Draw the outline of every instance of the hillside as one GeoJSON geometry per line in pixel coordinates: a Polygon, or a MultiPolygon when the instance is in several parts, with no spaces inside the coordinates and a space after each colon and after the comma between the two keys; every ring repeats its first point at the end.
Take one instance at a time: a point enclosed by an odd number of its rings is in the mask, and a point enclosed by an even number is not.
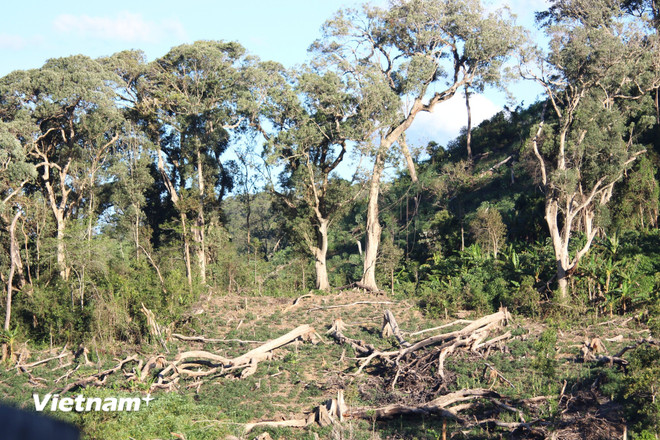
{"type": "Polygon", "coordinates": [[[74,386],[60,396],[76,397],[143,396],[150,392],[154,400],[137,412],[89,412],[53,414],[82,428],[86,438],[186,439],[259,438],[292,438],[409,439],[464,438],[572,438],[601,439],[620,438],[626,430],[648,423],[649,398],[639,387],[650,371],[642,359],[654,353],[649,342],[627,351],[621,350],[649,337],[649,331],[632,318],[567,320],[558,312],[539,322],[513,314],[480,338],[483,342],[504,335],[485,350],[459,346],[445,354],[443,375],[438,373],[439,346],[431,345],[413,355],[408,366],[394,384],[392,364],[377,357],[357,373],[357,368],[366,357],[348,344],[340,344],[327,333],[338,317],[344,322],[344,336],[370,344],[384,352],[400,349],[394,336],[381,337],[384,310],[390,310],[397,320],[404,338],[411,342],[464,328],[480,316],[466,312],[440,319],[428,319],[411,300],[383,295],[375,296],[349,291],[329,296],[310,295],[296,300],[285,298],[224,296],[201,301],[194,313],[179,322],[160,326],[168,353],[156,339],[142,346],[86,344],[84,355],[73,356],[79,350],[61,346],[39,351],[25,344],[16,344],[17,365],[0,376],[2,399],[31,410],[31,394],[57,391],[129,358],[163,360],[140,379],[133,374],[144,366],[130,361],[120,369],[82,388],[74,386]],[[168,386],[158,386],[158,376],[177,353],[199,350],[229,358],[240,355],[305,323],[317,330],[314,337],[273,350],[271,358],[260,361],[251,375],[235,371],[210,370],[212,363],[201,361],[190,370],[199,372],[199,377],[183,374],[168,386]],[[319,415],[304,428],[256,426],[246,434],[247,424],[265,421],[303,420],[343,392],[345,419],[318,423],[319,415]],[[417,408],[463,389],[483,396],[448,404],[445,411],[419,410],[420,414],[394,415],[381,421],[377,408],[417,408]],[[178,340],[176,334],[217,340],[207,343],[178,340]],[[36,361],[59,355],[57,359],[36,365],[36,361]],[[614,356],[612,365],[604,356],[614,356]]]}

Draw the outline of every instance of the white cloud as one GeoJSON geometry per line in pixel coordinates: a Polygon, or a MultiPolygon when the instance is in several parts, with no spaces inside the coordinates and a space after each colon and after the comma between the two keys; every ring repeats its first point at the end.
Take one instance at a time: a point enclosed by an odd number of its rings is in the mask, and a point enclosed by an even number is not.
{"type": "MultiPolygon", "coordinates": [[[[463,94],[457,94],[447,101],[437,104],[431,113],[425,112],[418,114],[408,133],[409,140],[418,145],[425,145],[430,141],[435,141],[444,145],[459,135],[461,129],[467,125],[467,112],[465,104],[465,98],[463,94]]],[[[483,95],[470,95],[470,103],[472,118],[472,126],[476,127],[480,122],[493,116],[502,109],[483,95]]]]}
{"type": "Polygon", "coordinates": [[[115,41],[146,43],[154,43],[164,38],[172,36],[185,39],[186,34],[182,24],[176,19],[165,19],[158,22],[146,20],[139,14],[123,11],[113,17],[63,14],[56,17],[53,22],[54,29],[59,32],[77,35],[81,37],[115,41]]]}

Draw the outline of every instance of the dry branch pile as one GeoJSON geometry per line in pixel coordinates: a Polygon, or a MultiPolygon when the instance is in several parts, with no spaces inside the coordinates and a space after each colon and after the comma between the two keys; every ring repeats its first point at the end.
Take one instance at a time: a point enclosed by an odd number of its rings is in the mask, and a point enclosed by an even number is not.
{"type": "MultiPolygon", "coordinates": [[[[150,379],[154,379],[149,391],[156,389],[172,390],[182,377],[197,378],[230,374],[237,374],[242,379],[255,373],[259,362],[272,358],[272,351],[298,340],[316,342],[317,338],[314,328],[309,325],[302,325],[280,337],[266,343],[239,356],[230,359],[207,351],[196,350],[179,353],[170,361],[165,355],[159,354],[146,359],[140,359],[138,354],[133,354],[118,362],[117,366],[78,379],[63,386],[55,391],[60,394],[91,386],[104,386],[109,376],[121,371],[125,379],[138,382],[145,382],[150,379]],[[133,365],[129,370],[128,365],[133,365]]],[[[18,371],[30,375],[30,381],[38,384],[45,379],[33,377],[30,372],[31,368],[55,360],[60,360],[76,355],[64,350],[59,355],[24,365],[19,362],[15,367],[18,371]]],[[[81,366],[78,365],[54,382],[58,383],[63,379],[67,379],[81,366]]],[[[70,365],[69,363],[56,368],[70,365]]],[[[83,348],[82,353],[87,353],[83,348]]]]}
{"type": "Polygon", "coordinates": [[[411,344],[405,340],[392,313],[387,309],[385,313],[382,336],[394,335],[400,347],[398,350],[382,351],[363,341],[352,339],[344,335],[345,326],[340,318],[336,319],[328,334],[339,343],[351,346],[359,357],[359,367],[356,374],[360,373],[375,360],[380,360],[386,368],[394,372],[391,387],[395,387],[399,379],[405,377],[416,382],[424,375],[437,376],[441,381],[445,379],[445,373],[444,364],[447,356],[461,348],[467,349],[474,353],[481,353],[485,359],[491,348],[512,336],[510,332],[488,339],[493,331],[506,325],[509,316],[507,310],[503,309],[498,312],[468,323],[464,328],[452,332],[433,335],[411,344]]]}
{"type": "MultiPolygon", "coordinates": [[[[381,350],[363,341],[350,338],[344,334],[345,327],[341,319],[336,319],[328,334],[340,344],[346,344],[352,347],[358,356],[358,367],[355,374],[359,374],[376,361],[380,361],[380,374],[388,379],[389,383],[388,387],[393,390],[399,386],[416,404],[402,402],[379,407],[355,408],[348,411],[346,417],[373,419],[389,418],[400,415],[437,415],[444,418],[454,420],[464,425],[482,424],[487,423],[514,429],[522,427],[531,428],[525,421],[521,411],[501,402],[498,394],[492,390],[480,389],[466,389],[452,392],[448,392],[449,381],[445,366],[448,357],[462,350],[473,354],[481,358],[485,368],[490,368],[493,375],[511,385],[509,381],[491,365],[485,361],[493,348],[500,346],[512,336],[510,331],[494,335],[506,325],[510,317],[506,309],[502,309],[495,313],[473,321],[459,321],[466,324],[463,328],[446,333],[439,333],[411,343],[406,340],[391,311],[385,310],[382,332],[383,337],[394,336],[399,346],[398,350],[381,350]],[[473,420],[469,422],[459,416],[459,412],[475,408],[485,401],[498,408],[517,413],[521,422],[504,424],[495,419],[473,420]]],[[[433,330],[442,330],[443,326],[433,330]]]]}
{"type": "Polygon", "coordinates": [[[510,384],[508,380],[491,365],[484,361],[491,350],[511,337],[511,332],[507,332],[494,336],[496,332],[507,324],[509,315],[505,308],[497,312],[474,321],[459,321],[467,324],[460,330],[438,334],[413,342],[407,341],[391,310],[385,310],[381,335],[385,338],[393,336],[400,348],[396,350],[380,350],[372,344],[345,335],[346,327],[340,317],[336,319],[327,334],[338,343],[352,347],[356,354],[358,367],[354,375],[360,375],[368,366],[372,366],[370,372],[390,378],[388,388],[393,389],[399,384],[414,403],[404,401],[377,407],[362,407],[350,408],[344,403],[342,391],[333,399],[316,408],[310,413],[296,419],[273,422],[261,422],[247,425],[246,432],[257,426],[306,426],[315,421],[322,426],[339,422],[346,418],[373,420],[412,415],[436,416],[454,421],[465,427],[481,425],[493,425],[513,430],[521,428],[534,431],[533,424],[538,421],[526,422],[521,410],[503,402],[501,397],[496,391],[485,389],[466,389],[450,392],[446,391],[448,382],[444,364],[450,354],[463,350],[480,357],[486,368],[490,368],[497,377],[510,384]],[[491,416],[504,411],[515,413],[520,422],[504,422],[491,416]],[[458,413],[472,411],[471,417],[463,417],[458,413]],[[483,414],[481,418],[475,417],[475,413],[483,414]],[[430,388],[429,383],[436,384],[430,388]]]}
{"type": "MultiPolygon", "coordinates": [[[[495,313],[472,321],[459,320],[449,324],[412,333],[403,332],[391,310],[385,310],[380,334],[383,339],[389,339],[389,348],[381,349],[375,345],[346,335],[346,326],[341,318],[336,318],[327,334],[338,344],[351,347],[355,353],[356,369],[348,374],[353,377],[368,373],[367,379],[379,383],[390,399],[369,407],[349,407],[345,402],[341,385],[336,397],[293,419],[250,423],[245,426],[246,433],[257,427],[305,427],[317,422],[321,426],[339,426],[345,418],[375,420],[403,416],[433,416],[452,421],[463,428],[479,426],[498,427],[510,430],[523,430],[526,436],[542,438],[547,434],[544,420],[526,420],[523,411],[516,406],[532,406],[540,399],[547,400],[551,395],[509,402],[491,388],[455,389],[456,374],[444,367],[452,356],[464,356],[483,368],[483,376],[511,387],[516,387],[487,360],[492,350],[507,351],[506,342],[512,338],[511,331],[505,331],[510,317],[505,308],[495,313]],[[503,412],[512,414],[517,421],[503,421],[500,416],[503,412]],[[442,333],[449,325],[455,328],[460,325],[460,329],[442,333]]],[[[241,343],[260,343],[257,347],[233,358],[202,350],[188,350],[175,355],[159,354],[146,358],[133,354],[121,360],[113,367],[68,382],[82,366],[90,365],[85,347],[80,347],[75,351],[64,349],[43,359],[29,363],[22,363],[20,356],[15,369],[28,375],[33,386],[44,387],[46,380],[32,375],[31,369],[56,361],[60,364],[54,370],[71,366],[77,358],[76,366],[55,380],[60,394],[91,386],[104,386],[111,375],[122,375],[125,380],[144,383],[151,382],[150,390],[174,390],[182,379],[193,379],[191,387],[198,386],[205,380],[228,375],[239,378],[245,378],[255,373],[260,362],[273,358],[273,351],[296,341],[316,342],[320,338],[311,325],[301,325],[285,334],[268,342],[230,340],[241,343]]],[[[659,345],[658,341],[648,338],[627,346],[612,356],[608,355],[599,338],[585,342],[582,352],[584,362],[607,363],[626,367],[625,353],[641,345],[659,345]]],[[[168,332],[169,336],[185,342],[221,343],[231,341],[200,336],[191,337],[168,332]]],[[[164,346],[163,334],[152,315],[150,322],[157,340],[164,346]]],[[[565,393],[561,390],[560,404],[565,393]]]]}

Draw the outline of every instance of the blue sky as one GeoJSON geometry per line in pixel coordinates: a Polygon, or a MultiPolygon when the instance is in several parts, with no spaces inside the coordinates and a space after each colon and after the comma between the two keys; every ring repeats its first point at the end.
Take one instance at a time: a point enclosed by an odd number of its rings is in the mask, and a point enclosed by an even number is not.
{"type": "MultiPolygon", "coordinates": [[[[306,62],[307,48],[319,34],[320,27],[334,12],[343,7],[356,6],[364,2],[356,0],[281,0],[277,2],[250,0],[189,0],[184,2],[163,0],[101,2],[64,0],[56,2],[32,2],[24,0],[3,5],[5,19],[0,34],[0,77],[14,70],[40,67],[47,59],[81,53],[93,57],[105,56],[126,49],[142,49],[150,60],[163,55],[173,46],[202,39],[238,41],[252,53],[262,58],[278,61],[289,67],[306,62]]],[[[420,146],[432,139],[445,144],[458,133],[466,119],[463,99],[458,95],[454,100],[444,103],[431,115],[423,115],[412,128],[408,141],[420,146]]],[[[503,95],[489,91],[485,95],[473,97],[473,119],[477,123],[499,111],[505,103],[503,95]]],[[[519,18],[519,23],[531,27],[533,11],[544,7],[544,0],[491,0],[491,7],[508,5],[519,18]]],[[[530,84],[514,84],[514,93],[518,99],[530,103],[539,92],[530,84]]],[[[371,3],[386,3],[379,0],[371,3]]]]}

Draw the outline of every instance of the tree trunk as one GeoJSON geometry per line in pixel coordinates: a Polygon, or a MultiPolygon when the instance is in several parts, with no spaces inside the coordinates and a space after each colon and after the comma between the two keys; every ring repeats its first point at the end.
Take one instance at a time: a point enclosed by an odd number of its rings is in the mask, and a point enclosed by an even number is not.
{"type": "Polygon", "coordinates": [[[384,156],[387,150],[387,147],[383,142],[376,156],[373,170],[373,174],[370,186],[367,216],[366,235],[366,240],[364,254],[364,269],[361,284],[367,289],[375,291],[379,290],[375,278],[375,269],[380,238],[382,229],[379,223],[379,213],[378,200],[380,185],[380,181],[384,167],[384,156]]]}
{"type": "Polygon", "coordinates": [[[660,124],[660,87],[659,87],[655,89],[655,102],[656,118],[656,122],[659,126],[660,124]]]}
{"type": "MultiPolygon", "coordinates": [[[[3,329],[6,333],[10,329],[10,325],[12,301],[13,280],[16,269],[20,264],[20,255],[17,241],[15,235],[16,224],[22,213],[19,210],[15,215],[10,225],[9,234],[10,232],[10,269],[7,284],[7,288],[6,309],[4,325],[3,329]]],[[[6,360],[8,353],[8,345],[6,341],[2,346],[2,361],[6,360]]]]}
{"type": "Polygon", "coordinates": [[[550,200],[546,202],[545,213],[545,217],[552,240],[555,255],[557,270],[557,279],[562,300],[566,298],[568,294],[567,272],[569,263],[568,242],[564,239],[565,231],[560,231],[558,219],[559,211],[558,202],[554,200],[550,200]]]}
{"type": "Polygon", "coordinates": [[[184,243],[184,256],[186,269],[186,273],[188,284],[190,289],[192,289],[192,271],[191,266],[190,245],[186,228],[186,215],[181,212],[180,217],[182,225],[182,236],[184,243]]]}
{"type": "Polygon", "coordinates": [[[59,272],[60,278],[65,281],[69,280],[70,270],[67,266],[66,261],[65,245],[64,241],[65,229],[65,220],[61,214],[56,212],[57,234],[57,261],[59,272]]]}
{"type": "Polygon", "coordinates": [[[191,228],[193,239],[196,243],[195,250],[198,262],[201,283],[206,283],[206,255],[205,248],[204,217],[200,207],[200,211],[198,214],[195,226],[191,228]]]}
{"type": "Polygon", "coordinates": [[[204,229],[205,227],[204,211],[205,191],[205,187],[203,177],[203,164],[201,152],[198,146],[197,153],[197,168],[199,195],[199,204],[197,218],[195,224],[191,229],[193,235],[193,239],[196,243],[196,252],[198,263],[201,283],[206,284],[206,258],[205,235],[204,229]]]}
{"type": "Polygon", "coordinates": [[[410,175],[412,182],[415,183],[419,180],[418,179],[414,162],[409,149],[406,142],[405,135],[406,134],[402,134],[399,139],[399,143],[407,165],[410,175]]]}
{"type": "Polygon", "coordinates": [[[180,200],[175,188],[168,176],[167,173],[161,151],[160,144],[156,144],[158,148],[157,155],[158,160],[157,165],[175,208],[179,211],[182,228],[182,237],[184,244],[184,257],[186,269],[186,273],[189,289],[192,290],[192,276],[190,252],[190,247],[186,223],[187,218],[185,213],[183,212],[179,202],[180,200]]]}
{"type": "Polygon", "coordinates": [[[468,83],[465,86],[465,98],[467,114],[467,122],[466,141],[467,153],[468,157],[468,161],[471,167],[473,161],[471,145],[471,112],[469,96],[468,83]]]}
{"type": "MultiPolygon", "coordinates": [[[[459,85],[455,85],[456,88],[452,87],[450,93],[435,96],[427,106],[422,103],[422,96],[415,99],[409,114],[400,124],[393,126],[386,136],[382,138],[375,160],[372,178],[370,186],[366,226],[366,239],[364,257],[364,267],[363,276],[360,283],[363,288],[373,291],[379,291],[375,278],[375,269],[380,238],[382,229],[379,223],[379,215],[378,200],[380,185],[380,180],[385,166],[385,156],[390,148],[405,132],[411,125],[419,111],[432,111],[434,106],[439,102],[450,99],[459,85]]],[[[416,174],[413,167],[410,175],[416,174]]],[[[411,159],[407,165],[413,165],[411,159]]],[[[409,151],[406,146],[405,152],[409,151]]]]}
{"type": "MultiPolygon", "coordinates": [[[[251,209],[250,196],[246,189],[246,226],[247,238],[246,236],[247,244],[248,249],[251,243],[251,209]]],[[[267,252],[267,247],[266,250],[267,252]]]]}
{"type": "Polygon", "coordinates": [[[561,298],[563,300],[567,299],[568,293],[568,278],[566,270],[565,270],[561,261],[557,259],[557,277],[561,298]]]}
{"type": "Polygon", "coordinates": [[[134,207],[136,212],[135,223],[135,231],[134,238],[135,236],[136,257],[136,261],[139,261],[140,249],[139,232],[140,210],[139,205],[133,205],[134,207]]]}
{"type": "Polygon", "coordinates": [[[317,245],[313,250],[315,258],[316,282],[316,289],[327,291],[330,290],[327,271],[327,264],[326,260],[328,245],[328,219],[319,219],[319,224],[317,227],[317,245]]]}

